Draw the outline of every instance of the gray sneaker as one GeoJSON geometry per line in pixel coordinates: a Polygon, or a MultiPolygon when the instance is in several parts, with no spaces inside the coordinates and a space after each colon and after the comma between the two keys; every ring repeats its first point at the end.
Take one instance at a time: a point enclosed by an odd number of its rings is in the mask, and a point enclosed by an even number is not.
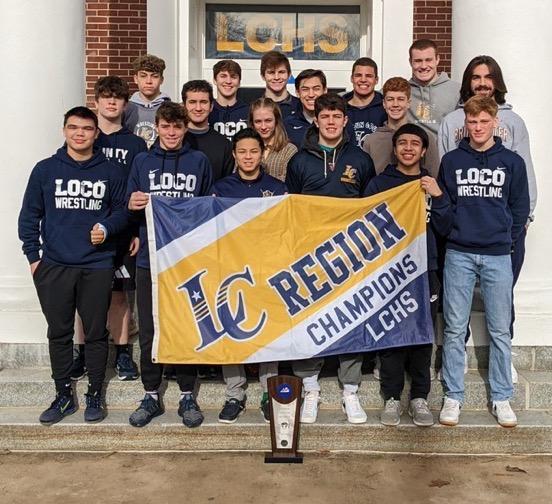
{"type": "Polygon", "coordinates": [[[402,408],[400,402],[390,397],[385,403],[384,409],[381,413],[380,417],[380,421],[383,425],[390,426],[396,426],[400,424],[400,417],[402,412],[402,408]]]}
{"type": "Polygon", "coordinates": [[[429,408],[426,400],[422,398],[417,398],[410,401],[408,413],[412,418],[414,424],[418,426],[425,427],[429,427],[434,425],[434,419],[432,414],[429,408]]]}

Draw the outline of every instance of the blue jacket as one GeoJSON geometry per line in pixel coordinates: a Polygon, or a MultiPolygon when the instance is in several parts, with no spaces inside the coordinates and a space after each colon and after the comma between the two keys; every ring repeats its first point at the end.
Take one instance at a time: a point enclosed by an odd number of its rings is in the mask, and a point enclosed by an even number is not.
{"type": "Polygon", "coordinates": [[[318,129],[313,126],[308,131],[302,147],[291,159],[288,165],[286,183],[290,193],[342,197],[364,197],[369,182],[375,175],[374,165],[369,155],[361,149],[349,142],[345,135],[341,143],[330,154],[321,149],[318,143],[318,129]]]}
{"type": "Polygon", "coordinates": [[[285,100],[278,102],[276,102],[280,109],[283,120],[284,120],[289,116],[294,115],[297,111],[301,109],[301,103],[299,99],[295,96],[289,94],[285,100]]]}
{"type": "MultiPolygon", "coordinates": [[[[427,212],[426,227],[427,239],[428,271],[436,271],[438,268],[438,251],[435,233],[442,234],[449,229],[451,216],[449,211],[450,205],[447,195],[444,192],[443,195],[437,198],[428,197],[426,208],[427,212]]],[[[389,164],[385,170],[370,181],[366,193],[368,197],[415,180],[419,180],[421,177],[430,175],[428,171],[422,168],[420,174],[411,176],[406,175],[398,170],[396,165],[389,164]]]]}
{"type": "Polygon", "coordinates": [[[469,253],[491,255],[505,255],[510,253],[529,216],[529,200],[527,174],[524,161],[519,155],[505,148],[499,137],[494,137],[495,144],[484,152],[477,151],[471,148],[466,138],[461,141],[458,148],[449,152],[442,158],[439,176],[440,185],[447,194],[451,202],[452,221],[447,234],[447,248],[469,253]]]}
{"type": "Polygon", "coordinates": [[[147,151],[147,144],[142,138],[134,134],[124,126],[122,129],[110,134],[106,134],[101,131],[94,145],[100,147],[106,158],[110,161],[115,162],[124,167],[127,174],[130,172],[130,167],[135,156],[139,153],[147,151]]]}
{"type": "Polygon", "coordinates": [[[261,171],[256,180],[245,180],[241,178],[238,171],[216,182],[214,186],[214,192],[216,196],[223,197],[239,198],[262,197],[277,196],[282,195],[288,192],[285,184],[279,180],[261,171]]]}
{"type": "MultiPolygon", "coordinates": [[[[359,107],[353,106],[347,103],[347,115],[348,117],[347,132],[350,138],[355,140],[357,145],[361,147],[366,136],[371,134],[379,127],[383,126],[387,119],[387,115],[383,107],[383,96],[380,92],[375,92],[374,97],[370,104],[365,107],[359,107]]],[[[353,96],[353,92],[349,92],[342,96],[348,102],[353,96]]]]}
{"type": "Polygon", "coordinates": [[[19,236],[23,243],[23,250],[30,264],[41,259],[51,264],[97,269],[112,268],[115,253],[116,235],[126,228],[128,222],[124,199],[125,195],[126,175],[123,168],[108,161],[100,150],[96,149],[90,160],[80,163],[71,158],[67,153],[66,147],[61,147],[53,156],[38,163],[31,173],[25,193],[18,223],[19,236]],[[105,242],[95,246],[90,242],[90,231],[97,222],[107,229],[107,238],[105,242]]]}
{"type": "MultiPolygon", "coordinates": [[[[211,166],[206,156],[201,152],[191,149],[189,145],[185,143],[179,150],[169,151],[162,149],[159,144],[155,144],[149,152],[138,154],[133,161],[127,187],[127,202],[133,192],[140,191],[151,194],[177,198],[185,198],[211,195],[213,179],[211,166]]],[[[143,268],[150,268],[146,221],[144,211],[130,212],[134,220],[138,220],[139,226],[140,247],[137,257],[137,266],[143,268]]]]}
{"type": "Polygon", "coordinates": [[[294,115],[289,115],[284,121],[284,126],[290,142],[292,142],[298,149],[301,147],[307,131],[313,123],[310,122],[306,119],[301,105],[299,105],[294,115]]]}
{"type": "Polygon", "coordinates": [[[237,101],[233,106],[223,106],[215,101],[213,108],[208,118],[209,124],[214,130],[224,136],[231,141],[235,133],[247,127],[249,114],[249,105],[243,102],[237,101]]]}

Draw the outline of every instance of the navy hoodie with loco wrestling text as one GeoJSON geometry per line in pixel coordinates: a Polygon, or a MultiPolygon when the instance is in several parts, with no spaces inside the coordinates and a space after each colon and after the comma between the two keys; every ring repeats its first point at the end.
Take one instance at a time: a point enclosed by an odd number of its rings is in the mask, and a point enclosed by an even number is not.
{"type": "MultiPolygon", "coordinates": [[[[427,250],[428,258],[428,271],[436,271],[438,268],[438,251],[435,232],[441,235],[446,233],[450,227],[451,222],[450,203],[446,194],[444,192],[439,198],[426,197],[426,212],[427,216],[426,221],[427,250]]],[[[423,167],[418,175],[407,175],[398,170],[396,165],[391,164],[386,167],[384,171],[371,180],[366,191],[366,196],[371,196],[422,178],[424,176],[431,176],[423,167]]]]}
{"type": "MultiPolygon", "coordinates": [[[[166,151],[157,142],[149,152],[138,154],[133,161],[127,187],[127,202],[133,192],[139,191],[153,195],[159,195],[176,198],[185,198],[212,195],[212,186],[213,180],[212,169],[207,157],[201,152],[192,149],[186,143],[178,150],[166,151]]],[[[138,221],[139,227],[140,248],[137,257],[137,267],[149,269],[150,265],[146,223],[144,211],[131,211],[132,219],[138,221]]]]}
{"type": "Polygon", "coordinates": [[[94,146],[100,147],[103,153],[108,160],[117,163],[126,169],[125,171],[128,177],[133,159],[138,153],[147,151],[147,143],[141,138],[134,134],[126,127],[122,127],[121,129],[115,132],[108,134],[100,132],[94,146]]]}
{"type": "Polygon", "coordinates": [[[347,118],[348,116],[347,131],[350,139],[354,139],[356,145],[361,147],[366,137],[374,132],[379,127],[383,126],[387,119],[387,115],[383,107],[383,95],[376,91],[372,100],[366,107],[360,107],[354,106],[349,103],[353,96],[353,91],[342,95],[347,102],[347,118]]]}
{"type": "Polygon", "coordinates": [[[348,140],[346,134],[339,145],[329,153],[318,145],[319,132],[317,127],[312,126],[307,132],[302,148],[291,159],[288,165],[286,183],[290,193],[328,196],[337,197],[364,197],[369,182],[375,175],[374,165],[369,155],[348,140]]]}
{"type": "Polygon", "coordinates": [[[506,255],[511,252],[512,244],[516,241],[524,226],[529,215],[529,199],[527,174],[525,164],[520,156],[504,147],[499,137],[494,137],[495,144],[485,151],[473,150],[467,138],[461,141],[458,148],[444,155],[442,159],[439,176],[439,183],[450,199],[453,216],[450,231],[447,235],[447,248],[468,253],[490,255],[506,255]]]}
{"type": "Polygon", "coordinates": [[[288,192],[285,184],[279,180],[273,177],[261,170],[258,177],[253,180],[245,180],[236,172],[216,182],[214,186],[214,194],[219,197],[238,198],[265,197],[285,195],[288,192]]]}
{"type": "Polygon", "coordinates": [[[249,105],[243,102],[237,101],[234,105],[228,106],[223,106],[215,101],[213,108],[208,118],[209,124],[214,130],[224,136],[231,141],[234,135],[239,131],[247,127],[249,114],[249,105]]]}
{"type": "Polygon", "coordinates": [[[38,163],[31,173],[24,197],[18,223],[19,236],[23,244],[23,251],[30,263],[42,260],[50,264],[73,267],[100,269],[113,267],[116,243],[116,235],[125,229],[128,223],[125,200],[126,175],[124,169],[116,164],[109,162],[99,149],[95,149],[92,158],[83,162],[77,162],[68,155],[66,147],[61,147],[53,156],[38,163]],[[96,223],[103,225],[107,232],[107,239],[101,245],[91,245],[90,232],[96,223]]]}

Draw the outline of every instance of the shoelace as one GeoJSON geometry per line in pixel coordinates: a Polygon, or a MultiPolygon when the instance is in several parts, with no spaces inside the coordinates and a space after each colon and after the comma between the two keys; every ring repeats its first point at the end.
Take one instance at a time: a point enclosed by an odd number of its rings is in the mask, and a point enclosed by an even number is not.
{"type": "Polygon", "coordinates": [[[119,367],[125,370],[131,370],[131,367],[132,368],[130,355],[125,353],[121,353],[119,356],[119,367]]]}
{"type": "Polygon", "coordinates": [[[392,398],[388,400],[385,405],[385,410],[388,411],[395,411],[397,408],[397,401],[392,398]]]}
{"type": "Polygon", "coordinates": [[[318,396],[314,394],[307,394],[304,399],[305,405],[305,409],[310,412],[310,411],[314,411],[317,405],[318,401],[318,396]]]}
{"type": "Polygon", "coordinates": [[[98,395],[92,395],[86,394],[86,401],[87,407],[92,408],[100,408],[101,406],[101,397],[98,393],[98,395]]]}
{"type": "Polygon", "coordinates": [[[157,401],[152,397],[148,394],[146,394],[146,396],[141,400],[140,405],[140,409],[143,409],[150,413],[151,413],[157,409],[157,401]]]}
{"type": "Polygon", "coordinates": [[[425,414],[430,413],[429,407],[425,401],[419,400],[421,401],[415,401],[414,403],[414,407],[418,409],[421,412],[425,414]]]}
{"type": "Polygon", "coordinates": [[[197,410],[198,410],[198,408],[193,396],[189,395],[185,395],[184,398],[184,411],[197,410]]]}
{"type": "Polygon", "coordinates": [[[353,411],[354,414],[363,412],[358,399],[358,396],[354,395],[351,395],[346,397],[345,401],[353,411]]]}
{"type": "Polygon", "coordinates": [[[66,402],[66,401],[70,400],[70,396],[69,396],[62,394],[58,394],[50,406],[50,409],[57,409],[61,410],[61,409],[66,402]]]}

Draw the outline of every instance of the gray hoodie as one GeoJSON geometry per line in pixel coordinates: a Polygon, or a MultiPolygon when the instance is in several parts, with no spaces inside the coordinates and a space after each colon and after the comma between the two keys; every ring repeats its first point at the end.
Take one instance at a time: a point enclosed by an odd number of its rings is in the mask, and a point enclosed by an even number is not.
{"type": "Polygon", "coordinates": [[[155,128],[155,117],[157,110],[162,103],[166,101],[170,101],[170,97],[163,92],[151,102],[145,102],[137,91],[131,97],[124,113],[123,125],[135,134],[145,140],[149,148],[154,142],[157,136],[155,128]]]}
{"type": "MultiPolygon", "coordinates": [[[[370,155],[374,163],[376,174],[382,173],[389,164],[397,164],[396,158],[393,152],[392,139],[395,130],[389,127],[386,121],[385,126],[378,127],[374,133],[366,136],[362,146],[363,150],[370,155]]],[[[429,173],[432,177],[437,178],[440,162],[437,145],[437,138],[433,133],[428,132],[429,145],[421,164],[429,173]]]]}
{"type": "MultiPolygon", "coordinates": [[[[522,118],[514,112],[510,104],[506,103],[499,106],[498,114],[499,124],[493,135],[500,137],[504,146],[522,157],[526,165],[530,202],[530,220],[533,220],[533,214],[537,200],[537,190],[536,179],[531,156],[529,136],[526,126],[522,118]]],[[[447,115],[440,124],[438,135],[438,141],[439,153],[441,157],[446,153],[457,148],[461,140],[468,135],[464,125],[465,117],[462,102],[457,109],[447,115]]]]}
{"type": "Polygon", "coordinates": [[[445,72],[442,72],[435,81],[423,87],[413,79],[409,80],[411,88],[411,104],[408,113],[408,118],[409,122],[417,124],[437,135],[439,124],[446,115],[455,109],[459,99],[460,84],[451,80],[445,72]]]}

